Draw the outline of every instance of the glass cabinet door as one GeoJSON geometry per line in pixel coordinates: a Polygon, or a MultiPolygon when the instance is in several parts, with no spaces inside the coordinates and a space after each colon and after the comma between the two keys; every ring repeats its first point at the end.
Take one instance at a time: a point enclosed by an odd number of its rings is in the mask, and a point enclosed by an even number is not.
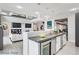
{"type": "Polygon", "coordinates": [[[45,46],[43,46],[43,50],[42,53],[43,51],[43,55],[49,55],[49,44],[45,46]]]}

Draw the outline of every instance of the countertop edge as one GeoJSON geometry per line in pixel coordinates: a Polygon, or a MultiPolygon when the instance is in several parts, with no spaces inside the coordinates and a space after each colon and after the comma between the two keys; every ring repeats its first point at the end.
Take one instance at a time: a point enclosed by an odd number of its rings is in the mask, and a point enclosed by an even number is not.
{"type": "MultiPolygon", "coordinates": [[[[44,40],[39,40],[40,41],[31,39],[32,38],[36,38],[34,37],[30,37],[29,39],[38,43],[42,43],[53,39],[54,38],[55,38],[64,34],[66,34],[66,32],[62,33],[59,33],[55,35],[49,35],[52,36],[48,38],[44,38],[44,40]]],[[[40,39],[39,36],[35,36],[38,37],[40,39]]]]}

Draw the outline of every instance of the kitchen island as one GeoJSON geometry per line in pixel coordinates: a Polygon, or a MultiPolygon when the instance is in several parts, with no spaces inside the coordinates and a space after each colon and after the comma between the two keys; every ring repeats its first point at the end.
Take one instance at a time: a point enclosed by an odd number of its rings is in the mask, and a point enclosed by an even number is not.
{"type": "MultiPolygon", "coordinates": [[[[62,33],[57,33],[49,34],[43,37],[38,36],[30,37],[29,36],[28,40],[27,44],[28,42],[27,46],[29,47],[27,47],[28,55],[53,55],[57,53],[57,52],[61,50],[61,47],[62,49],[65,44],[66,44],[67,40],[66,37],[66,33],[64,32],[60,32],[62,33]]],[[[25,35],[25,37],[26,37],[26,36],[25,35]]],[[[24,52],[25,54],[25,51],[24,52]]]]}

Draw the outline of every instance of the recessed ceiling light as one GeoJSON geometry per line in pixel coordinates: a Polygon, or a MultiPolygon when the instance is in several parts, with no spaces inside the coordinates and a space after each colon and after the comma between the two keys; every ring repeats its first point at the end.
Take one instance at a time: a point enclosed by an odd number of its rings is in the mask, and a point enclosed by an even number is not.
{"type": "Polygon", "coordinates": [[[15,6],[19,9],[22,9],[23,7],[19,5],[15,6]]]}
{"type": "Polygon", "coordinates": [[[9,15],[13,15],[13,12],[10,12],[9,15]]]}
{"type": "Polygon", "coordinates": [[[70,11],[75,11],[79,9],[77,8],[74,8],[70,9],[70,11]]]}
{"type": "Polygon", "coordinates": [[[7,15],[7,13],[3,12],[0,13],[3,15],[7,15]]]}
{"type": "Polygon", "coordinates": [[[39,14],[39,12],[35,12],[35,14],[39,14]]]}
{"type": "Polygon", "coordinates": [[[48,14],[46,17],[45,15],[45,18],[49,18],[48,14]]]}

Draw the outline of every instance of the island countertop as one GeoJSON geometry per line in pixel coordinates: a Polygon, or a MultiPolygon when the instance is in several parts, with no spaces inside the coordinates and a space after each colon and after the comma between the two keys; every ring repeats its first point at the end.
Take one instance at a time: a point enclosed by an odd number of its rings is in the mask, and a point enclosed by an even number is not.
{"type": "Polygon", "coordinates": [[[39,43],[42,43],[46,41],[51,40],[53,38],[55,38],[64,34],[66,34],[66,32],[62,32],[60,33],[56,33],[48,35],[47,35],[43,38],[39,37],[41,36],[29,37],[29,39],[39,43]]]}

